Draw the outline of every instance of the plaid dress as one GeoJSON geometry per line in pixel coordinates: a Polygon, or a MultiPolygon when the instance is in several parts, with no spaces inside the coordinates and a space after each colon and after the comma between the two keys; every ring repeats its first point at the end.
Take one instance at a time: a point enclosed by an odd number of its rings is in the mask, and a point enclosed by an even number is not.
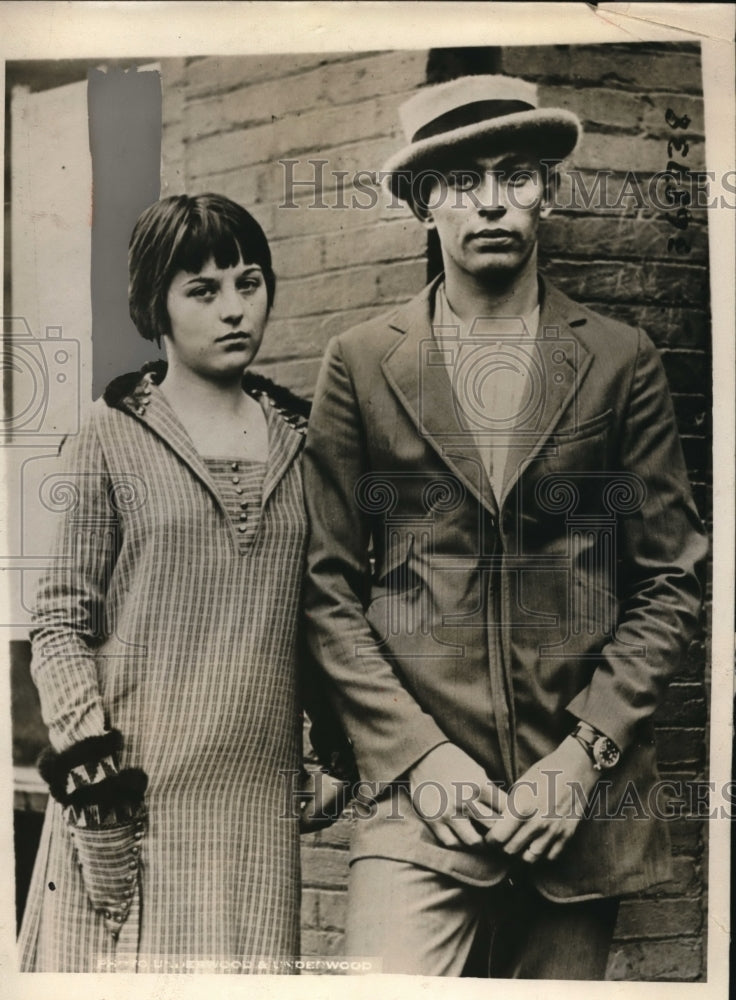
{"type": "Polygon", "coordinates": [[[148,775],[146,834],[142,842],[137,895],[116,941],[88,902],[60,806],[50,801],[21,933],[23,971],[281,972],[298,952],[300,871],[297,821],[286,807],[288,782],[282,773],[299,768],[301,749],[296,683],[296,638],[306,538],[299,455],[303,443],[304,421],[281,410],[266,393],[254,392],[267,416],[270,455],[265,467],[227,469],[199,456],[159,388],[124,376],[94,406],[91,422],[62,449],[57,541],[53,565],[40,584],[34,623],[32,667],[51,741],[57,752],[114,726],[126,740],[119,766],[144,768],[148,775]]]}

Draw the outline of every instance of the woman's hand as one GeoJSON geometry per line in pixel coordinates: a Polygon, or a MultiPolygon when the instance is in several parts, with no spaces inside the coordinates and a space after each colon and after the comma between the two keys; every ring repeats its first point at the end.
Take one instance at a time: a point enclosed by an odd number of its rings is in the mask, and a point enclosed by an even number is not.
{"type": "Polygon", "coordinates": [[[300,833],[310,833],[325,828],[337,820],[344,809],[350,797],[350,784],[319,769],[312,769],[304,771],[300,785],[300,833]]]}

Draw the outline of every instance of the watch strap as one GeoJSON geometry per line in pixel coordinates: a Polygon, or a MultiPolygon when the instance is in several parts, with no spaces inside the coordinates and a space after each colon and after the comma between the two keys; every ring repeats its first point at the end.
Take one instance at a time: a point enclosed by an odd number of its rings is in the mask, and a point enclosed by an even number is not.
{"type": "Polygon", "coordinates": [[[595,749],[599,741],[609,745],[615,752],[618,758],[620,754],[619,749],[613,740],[589,724],[581,720],[576,725],[571,734],[574,739],[581,745],[588,755],[592,762],[595,769],[600,770],[606,766],[614,766],[617,760],[607,765],[603,764],[596,754],[595,749]]]}

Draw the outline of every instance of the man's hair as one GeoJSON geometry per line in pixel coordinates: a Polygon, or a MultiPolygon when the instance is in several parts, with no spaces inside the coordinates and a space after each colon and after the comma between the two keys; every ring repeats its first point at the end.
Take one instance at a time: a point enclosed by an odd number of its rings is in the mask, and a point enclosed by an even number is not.
{"type": "Polygon", "coordinates": [[[170,335],[170,322],[166,302],[172,279],[180,270],[196,274],[212,258],[219,268],[234,267],[241,258],[244,263],[258,265],[263,273],[268,296],[268,309],[272,306],[275,293],[275,278],[268,241],[261,227],[246,209],[222,195],[208,193],[194,196],[178,195],[159,200],[144,211],[136,223],[130,239],[128,259],[129,280],[128,291],[130,315],[141,336],[160,344],[162,336],[170,335]]]}

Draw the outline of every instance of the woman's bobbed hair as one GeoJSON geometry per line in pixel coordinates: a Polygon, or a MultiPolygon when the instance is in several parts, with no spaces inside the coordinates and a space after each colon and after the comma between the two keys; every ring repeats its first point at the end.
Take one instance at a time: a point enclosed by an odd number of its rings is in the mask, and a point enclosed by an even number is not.
{"type": "Polygon", "coordinates": [[[147,208],[137,220],[130,239],[128,259],[129,278],[128,293],[130,315],[141,336],[160,344],[162,336],[170,335],[170,323],[166,301],[172,278],[180,271],[198,273],[207,261],[214,258],[217,267],[222,269],[235,266],[240,258],[244,263],[259,265],[264,276],[270,310],[275,296],[275,280],[268,241],[261,227],[246,209],[221,194],[206,193],[194,196],[180,195],[163,198],[147,208]]]}

